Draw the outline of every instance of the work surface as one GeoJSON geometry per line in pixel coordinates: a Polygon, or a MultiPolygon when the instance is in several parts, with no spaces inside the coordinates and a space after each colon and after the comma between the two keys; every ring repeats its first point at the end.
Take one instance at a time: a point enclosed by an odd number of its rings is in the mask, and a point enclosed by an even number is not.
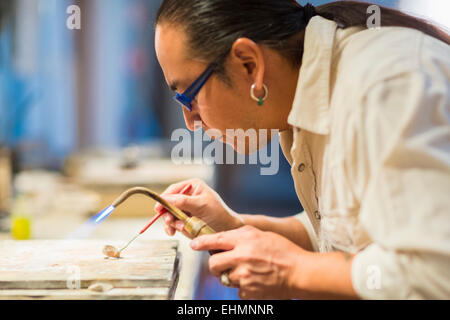
{"type": "MultiPolygon", "coordinates": [[[[31,239],[37,240],[58,239],[70,239],[101,240],[102,244],[110,244],[114,240],[124,244],[146,225],[155,214],[151,200],[144,198],[141,204],[139,197],[132,198],[124,205],[118,208],[107,218],[93,228],[85,228],[86,223],[99,208],[103,209],[102,205],[98,203],[98,195],[95,195],[65,179],[62,175],[52,172],[37,170],[38,171],[22,172],[16,176],[14,185],[18,194],[26,195],[24,209],[31,220],[31,239]],[[121,215],[120,210],[131,211],[121,215]]],[[[178,232],[171,238],[166,234],[163,221],[159,219],[146,232],[139,236],[138,241],[148,240],[153,241],[175,239],[178,243],[178,250],[180,262],[179,280],[173,299],[194,299],[200,284],[200,271],[209,256],[206,252],[192,250],[189,245],[191,240],[178,232]]],[[[5,227],[0,234],[0,241],[13,239],[9,226],[12,226],[12,214],[10,219],[0,221],[5,227]]],[[[114,198],[128,187],[122,186],[115,191],[114,198]]],[[[162,181],[150,180],[146,182],[158,185],[162,181]]],[[[205,172],[210,172],[211,166],[205,166],[205,172]]],[[[16,203],[20,202],[23,197],[17,199],[16,203]]],[[[212,186],[212,181],[206,180],[212,186]]],[[[81,163],[85,163],[84,159],[81,163]]]]}
{"type": "Polygon", "coordinates": [[[107,244],[119,247],[123,245],[123,241],[91,240],[40,240],[20,241],[6,240],[0,241],[0,299],[36,298],[63,299],[102,299],[106,298],[131,299],[172,299],[177,284],[179,268],[177,247],[179,242],[172,240],[142,240],[138,239],[128,248],[124,250],[120,259],[106,258],[102,252],[103,247],[107,244]],[[106,283],[111,289],[101,292],[89,290],[88,287],[97,283],[106,283]]]}

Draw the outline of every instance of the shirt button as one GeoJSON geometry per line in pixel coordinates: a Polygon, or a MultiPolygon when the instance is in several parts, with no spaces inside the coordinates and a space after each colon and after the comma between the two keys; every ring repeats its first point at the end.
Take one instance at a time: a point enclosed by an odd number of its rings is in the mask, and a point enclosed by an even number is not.
{"type": "Polygon", "coordinates": [[[317,220],[320,220],[321,219],[321,215],[320,215],[319,211],[315,211],[314,214],[314,215],[317,220]]]}
{"type": "Polygon", "coordinates": [[[298,171],[301,172],[303,172],[305,168],[305,164],[303,163],[301,163],[298,167],[298,171]]]}

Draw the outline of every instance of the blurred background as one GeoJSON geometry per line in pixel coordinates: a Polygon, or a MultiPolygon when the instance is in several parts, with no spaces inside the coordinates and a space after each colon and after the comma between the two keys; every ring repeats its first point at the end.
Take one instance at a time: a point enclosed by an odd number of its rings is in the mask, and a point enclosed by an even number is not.
{"type": "MultiPolygon", "coordinates": [[[[59,227],[52,231],[46,218],[51,210],[65,216],[71,210],[77,215],[92,214],[101,208],[127,186],[145,185],[161,191],[171,183],[192,177],[200,177],[217,190],[231,208],[239,212],[265,214],[282,217],[303,211],[294,190],[289,167],[280,150],[280,168],[278,174],[271,176],[261,176],[259,165],[174,165],[170,160],[170,153],[174,143],[169,140],[174,129],[185,127],[181,112],[165,82],[154,52],[154,17],[160,4],[159,0],[0,0],[1,17],[0,50],[0,231],[17,239],[58,237],[71,230],[59,227]],[[81,8],[81,30],[66,28],[67,9],[72,4],[81,8]]],[[[374,3],[397,8],[432,20],[444,27],[449,28],[448,10],[450,6],[448,0],[387,0],[374,3]]],[[[205,263],[199,263],[198,283],[189,299],[237,299],[236,290],[223,288],[216,279],[209,276],[205,263]]],[[[148,206],[137,202],[115,218],[149,217],[151,213],[148,206]]],[[[316,6],[328,1],[309,1],[316,6]]]]}

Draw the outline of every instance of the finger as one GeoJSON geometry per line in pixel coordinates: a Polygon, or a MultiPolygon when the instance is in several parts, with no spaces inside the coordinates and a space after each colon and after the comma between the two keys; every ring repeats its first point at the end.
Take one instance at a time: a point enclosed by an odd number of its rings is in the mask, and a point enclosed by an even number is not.
{"type": "Polygon", "coordinates": [[[174,227],[173,223],[174,224],[176,220],[176,219],[173,215],[169,213],[166,213],[162,215],[164,223],[170,226],[174,227]]]}
{"type": "Polygon", "coordinates": [[[154,211],[157,213],[159,213],[165,208],[158,202],[157,202],[154,207],[154,211]]]}
{"type": "Polygon", "coordinates": [[[271,299],[272,295],[271,293],[261,289],[262,288],[254,287],[247,287],[249,288],[245,288],[245,295],[246,299],[253,300],[266,300],[271,299]]]}
{"type": "Polygon", "coordinates": [[[246,294],[245,290],[241,289],[238,291],[238,295],[240,299],[245,300],[247,299],[247,292],[246,294]]]}
{"type": "Polygon", "coordinates": [[[184,228],[184,224],[183,227],[183,228],[178,227],[176,228],[169,226],[165,225],[165,229],[167,234],[171,236],[173,236],[176,232],[176,231],[180,232],[186,237],[190,239],[193,239],[192,235],[187,232],[184,228]]]}
{"type": "Polygon", "coordinates": [[[242,267],[238,266],[237,267],[230,270],[228,270],[228,277],[231,283],[235,284],[238,287],[240,287],[240,281],[242,276],[242,272],[240,272],[240,269],[242,269],[242,267]]]}
{"type": "Polygon", "coordinates": [[[174,223],[175,229],[180,232],[183,232],[184,230],[185,224],[184,222],[180,220],[176,220],[174,223]]]}
{"type": "MultiPolygon", "coordinates": [[[[177,194],[181,192],[190,182],[188,181],[181,181],[183,182],[176,183],[169,186],[164,192],[160,194],[162,196],[170,194],[177,194]]],[[[158,202],[157,202],[154,207],[154,210],[158,212],[162,210],[164,207],[158,202]]]]}
{"type": "Polygon", "coordinates": [[[183,235],[190,239],[193,239],[193,236],[187,232],[187,231],[183,229],[182,231],[183,235]]]}
{"type": "Polygon", "coordinates": [[[181,194],[170,194],[163,196],[164,199],[176,207],[183,211],[191,213],[194,213],[199,210],[197,210],[199,206],[198,202],[199,198],[198,196],[192,196],[181,194]]]}
{"type": "Polygon", "coordinates": [[[187,238],[191,239],[193,238],[185,229],[185,224],[182,220],[177,219],[170,214],[168,213],[167,213],[163,215],[163,218],[165,226],[166,233],[169,235],[174,235],[175,231],[182,232],[187,238]]]}
{"type": "Polygon", "coordinates": [[[164,225],[164,229],[167,235],[172,236],[175,234],[175,229],[167,225],[164,225]]]}
{"type": "MultiPolygon", "coordinates": [[[[226,251],[224,252],[216,253],[209,258],[209,268],[212,274],[216,276],[216,277],[220,277],[223,273],[235,268],[238,266],[239,262],[234,251],[226,251]]],[[[232,282],[234,283],[239,284],[239,281],[235,281],[233,280],[237,280],[235,275],[232,282]]]]}
{"type": "Polygon", "coordinates": [[[171,228],[175,230],[177,230],[177,221],[180,221],[171,215],[172,214],[167,213],[166,215],[168,216],[164,217],[163,218],[164,224],[171,228]]]}
{"type": "Polygon", "coordinates": [[[189,180],[185,180],[177,183],[175,183],[169,186],[165,191],[161,193],[161,195],[174,194],[180,193],[187,185],[192,184],[189,180]]]}
{"type": "Polygon", "coordinates": [[[243,299],[244,300],[263,300],[264,298],[264,294],[260,292],[255,290],[241,289],[240,289],[238,293],[239,298],[243,299]]]}
{"type": "Polygon", "coordinates": [[[207,235],[203,235],[196,238],[192,241],[190,245],[192,249],[197,250],[226,250],[226,251],[234,249],[238,238],[236,232],[233,230],[230,231],[220,232],[213,234],[207,235]]]}

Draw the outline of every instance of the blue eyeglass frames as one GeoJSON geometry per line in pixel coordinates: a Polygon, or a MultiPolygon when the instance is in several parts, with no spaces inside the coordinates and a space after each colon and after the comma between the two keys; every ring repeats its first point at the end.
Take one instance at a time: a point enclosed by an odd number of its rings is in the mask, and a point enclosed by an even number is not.
{"type": "Polygon", "coordinates": [[[195,98],[198,93],[218,66],[218,62],[212,62],[208,67],[186,90],[182,93],[176,93],[175,100],[190,111],[192,111],[192,107],[191,103],[195,98]]]}

